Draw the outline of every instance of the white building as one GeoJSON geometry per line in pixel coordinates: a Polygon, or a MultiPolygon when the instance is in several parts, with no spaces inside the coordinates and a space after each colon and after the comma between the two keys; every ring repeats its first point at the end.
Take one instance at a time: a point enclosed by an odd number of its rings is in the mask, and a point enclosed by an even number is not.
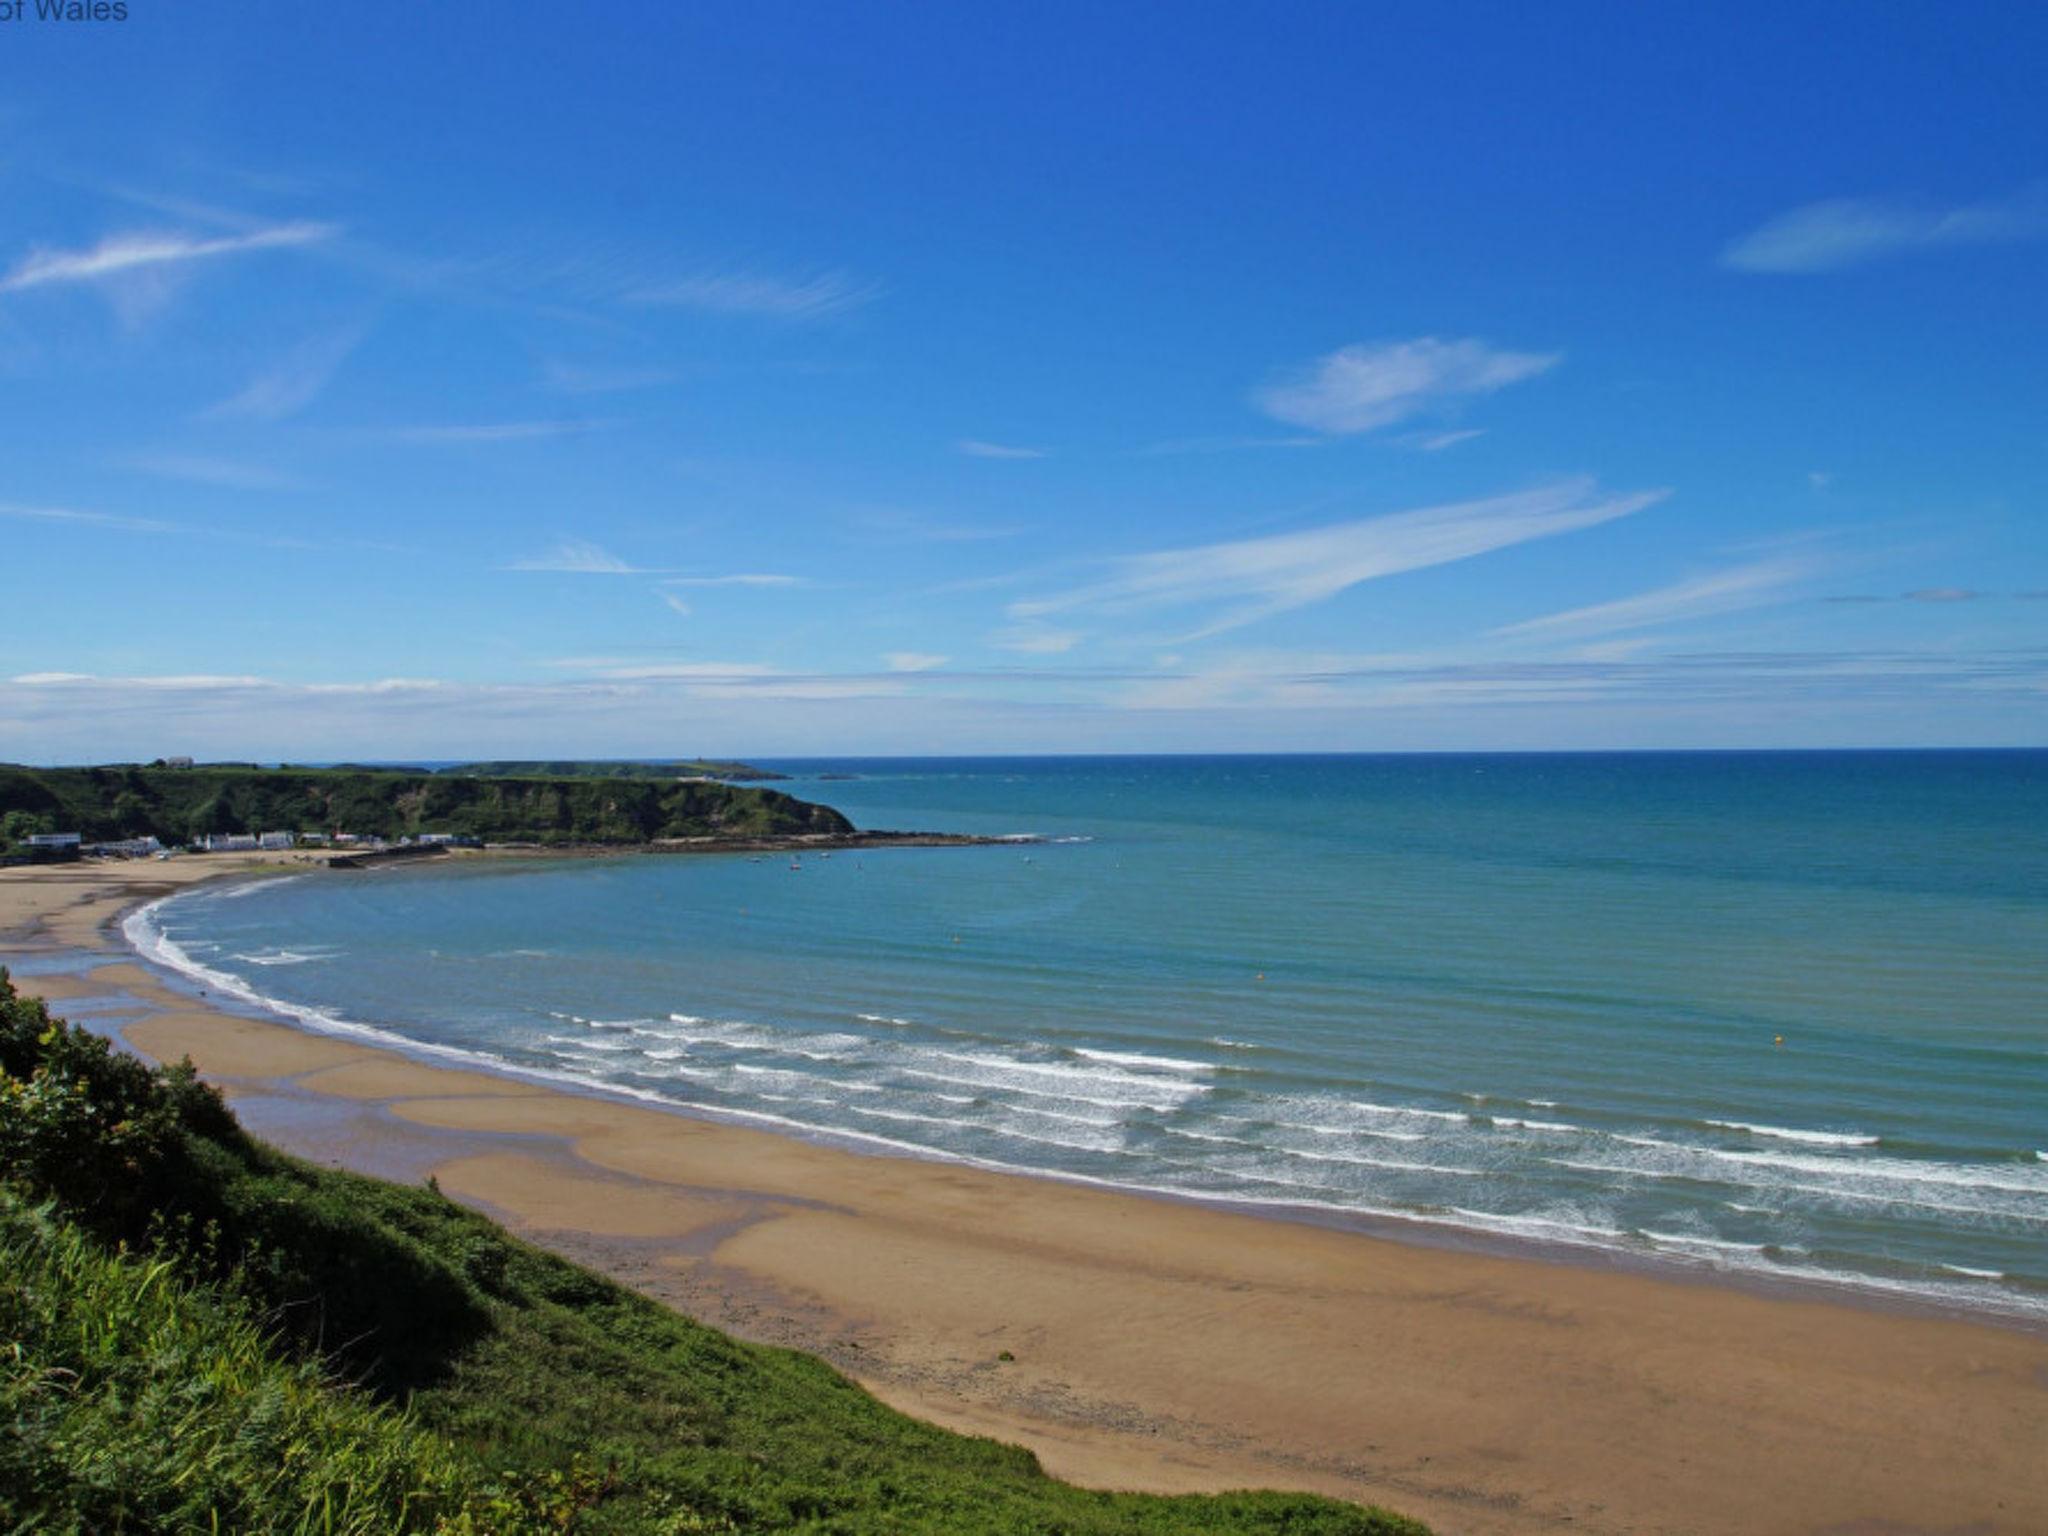
{"type": "Polygon", "coordinates": [[[208,852],[229,852],[256,851],[260,844],[255,836],[244,834],[208,834],[198,839],[196,845],[200,850],[208,852]]]}
{"type": "Polygon", "coordinates": [[[152,856],[162,850],[162,844],[154,835],[106,842],[94,845],[91,851],[97,854],[120,857],[135,858],[152,856]]]}
{"type": "Polygon", "coordinates": [[[258,845],[262,850],[269,851],[288,850],[294,846],[295,838],[293,833],[286,831],[271,831],[260,834],[258,845]]]}

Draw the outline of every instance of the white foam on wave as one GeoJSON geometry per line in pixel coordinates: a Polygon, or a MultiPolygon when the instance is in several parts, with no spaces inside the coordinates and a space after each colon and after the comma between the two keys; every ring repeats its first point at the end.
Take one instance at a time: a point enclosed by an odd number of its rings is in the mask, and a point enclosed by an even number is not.
{"type": "Polygon", "coordinates": [[[998,1081],[966,1077],[914,1067],[896,1067],[891,1069],[899,1076],[908,1076],[996,1093],[1012,1094],[1061,1102],[1085,1103],[1109,1109],[1159,1112],[1173,1108],[1173,1103],[1161,1104],[1146,1100],[1111,1099],[1087,1095],[1071,1090],[1054,1091],[998,1081]]]}
{"type": "MultiPolygon", "coordinates": [[[[1220,1112],[1210,1112],[1208,1119],[1247,1126],[1255,1129],[1268,1128],[1276,1131],[1305,1133],[1330,1138],[1365,1138],[1370,1140],[1409,1143],[1430,1140],[1429,1136],[1422,1132],[1393,1130],[1352,1125],[1330,1125],[1234,1115],[1220,1112]]],[[[1264,1144],[1244,1141],[1245,1146],[1264,1144]]]]}
{"type": "Polygon", "coordinates": [[[1759,1243],[1741,1242],[1698,1235],[1667,1233],[1641,1227],[1638,1235],[1654,1244],[1687,1248],[1702,1248],[1719,1253],[1764,1253],[1769,1245],[1759,1243]]]}
{"type": "Polygon", "coordinates": [[[263,967],[295,965],[325,961],[336,957],[341,951],[332,949],[299,951],[281,948],[276,950],[234,954],[233,959],[263,967]]]}
{"type": "Polygon", "coordinates": [[[1715,1119],[1709,1119],[1705,1123],[1719,1128],[1744,1132],[1761,1137],[1817,1145],[1842,1146],[1876,1146],[1880,1138],[1874,1135],[1806,1130],[1755,1123],[1715,1119]]]}
{"type": "Polygon", "coordinates": [[[1351,1107],[1370,1114],[1389,1116],[1413,1116],[1445,1122],[1470,1123],[1471,1115],[1461,1111],[1445,1111],[1409,1106],[1392,1106],[1363,1101],[1351,1101],[1351,1107]]]}
{"type": "Polygon", "coordinates": [[[1215,1070],[1213,1064],[1192,1060],[1130,1052],[1120,1052],[1074,1046],[1072,1054],[1085,1059],[1122,1067],[1192,1074],[1206,1073],[1215,1070]]]}
{"type": "Polygon", "coordinates": [[[963,1121],[955,1117],[926,1115],[908,1111],[855,1106],[846,1106],[854,1113],[872,1118],[905,1123],[928,1123],[956,1131],[964,1130],[990,1134],[1065,1150],[1103,1154],[1128,1155],[1119,1146],[1088,1142],[1076,1142],[1037,1135],[1010,1127],[978,1121],[963,1121]]]}
{"type": "Polygon", "coordinates": [[[1894,1158],[1829,1159],[1771,1152],[1733,1151],[1715,1148],[1695,1149],[1706,1157],[1757,1167],[1907,1184],[1929,1184],[1966,1189],[1993,1190],[2048,1197],[2048,1174],[2033,1178],[2016,1169],[2017,1177],[2008,1177],[1995,1165],[1910,1162],[1894,1158]]]}
{"type": "Polygon", "coordinates": [[[1583,1128],[1568,1123],[1500,1116],[1493,1116],[1492,1124],[1498,1127],[1529,1130],[1548,1133],[1581,1133],[1583,1128]]]}
{"type": "Polygon", "coordinates": [[[1118,1128],[1122,1122],[1116,1119],[1105,1120],[1097,1117],[1073,1114],[1064,1111],[1043,1109],[1021,1104],[994,1105],[1006,1113],[1024,1114],[1106,1129],[1118,1128]]]}
{"type": "Polygon", "coordinates": [[[1578,1159],[1548,1157],[1542,1160],[1550,1165],[1581,1171],[1626,1177],[1636,1177],[1660,1180],[1667,1179],[1689,1179],[1699,1183],[1701,1176],[1665,1169],[1655,1169],[1634,1165],[1619,1164],[1578,1159]]]}
{"type": "Polygon", "coordinates": [[[1609,1140],[1649,1150],[1655,1158],[1617,1162],[1598,1158],[1545,1157],[1554,1166],[1624,1178],[1730,1185],[1757,1194],[1798,1194],[1824,1202],[1909,1211],[1929,1211],[1947,1219],[2048,1224],[2048,1181],[2000,1177],[1982,1165],[1917,1164],[1886,1158],[1805,1156],[1791,1153],[1741,1152],[1615,1134],[1609,1140]]]}
{"type": "Polygon", "coordinates": [[[1625,1229],[1528,1213],[1492,1213],[1451,1206],[1450,1214],[1461,1219],[1460,1223],[1488,1232],[1549,1241],[1563,1241],[1576,1245],[1606,1247],[1629,1236],[1625,1229]]]}
{"type": "Polygon", "coordinates": [[[1491,1170],[1444,1164],[1438,1164],[1330,1153],[1320,1153],[1288,1148],[1259,1146],[1255,1150],[1266,1152],[1275,1152],[1288,1157],[1321,1163],[1346,1164],[1395,1171],[1406,1171],[1480,1177],[1486,1176],[1491,1170]]]}
{"type": "Polygon", "coordinates": [[[206,892],[204,899],[215,902],[222,902],[242,899],[260,892],[271,892],[308,878],[304,873],[279,877],[260,877],[246,882],[211,889],[206,892]]]}
{"type": "Polygon", "coordinates": [[[1081,1081],[1111,1084],[1125,1090],[1161,1094],[1173,1099],[1185,1099],[1207,1091],[1208,1085],[1121,1070],[1106,1071],[1055,1063],[1032,1062],[1017,1058],[993,1057],[931,1048],[928,1055],[991,1071],[1028,1073],[1044,1080],[1059,1082],[1081,1081]]]}

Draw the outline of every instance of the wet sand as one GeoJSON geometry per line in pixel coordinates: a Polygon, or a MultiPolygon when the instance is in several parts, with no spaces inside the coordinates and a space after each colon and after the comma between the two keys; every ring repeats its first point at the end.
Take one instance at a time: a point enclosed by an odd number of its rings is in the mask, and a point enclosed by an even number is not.
{"type": "Polygon", "coordinates": [[[392,1177],[424,1178],[535,1240],[733,1332],[822,1354],[893,1404],[931,1420],[1029,1445],[1055,1474],[1098,1486],[1184,1491],[1256,1486],[1303,1488],[1388,1505],[1446,1532],[1776,1532],[1860,1536],[2048,1531],[2048,1336],[1980,1322],[1884,1311],[1814,1293],[1780,1297],[1703,1282],[1446,1249],[911,1158],[872,1156],[412,1058],[221,1011],[133,959],[103,924],[136,901],[231,867],[218,860],[0,871],[0,953],[66,967],[17,980],[162,1060],[189,1054],[259,1134],[309,1156],[392,1177]]]}

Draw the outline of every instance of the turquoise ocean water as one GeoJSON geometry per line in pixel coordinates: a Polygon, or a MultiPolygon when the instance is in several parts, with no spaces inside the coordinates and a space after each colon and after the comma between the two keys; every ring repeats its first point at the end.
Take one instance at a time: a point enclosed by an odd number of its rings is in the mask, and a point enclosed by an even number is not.
{"type": "Polygon", "coordinates": [[[130,920],[145,953],[323,1029],[359,1031],[804,1134],[1402,1230],[1493,1235],[1699,1268],[1810,1278],[2048,1320],[2048,752],[856,761],[783,763],[793,793],[839,806],[861,826],[1037,834],[1036,845],[804,855],[544,860],[307,876],[186,893],[130,920]]]}

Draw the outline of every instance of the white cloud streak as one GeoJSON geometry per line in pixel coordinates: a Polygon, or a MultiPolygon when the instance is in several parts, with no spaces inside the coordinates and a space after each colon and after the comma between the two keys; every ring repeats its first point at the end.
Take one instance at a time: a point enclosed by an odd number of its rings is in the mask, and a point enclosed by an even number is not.
{"type": "Polygon", "coordinates": [[[397,429],[389,434],[394,440],[416,444],[493,444],[574,436],[606,426],[607,422],[576,418],[564,418],[466,425],[424,426],[397,429]]]}
{"type": "Polygon", "coordinates": [[[676,374],[668,369],[645,367],[620,367],[587,366],[554,359],[543,365],[541,381],[544,387],[561,394],[578,395],[624,392],[657,387],[674,381],[676,374]]]}
{"type": "Polygon", "coordinates": [[[226,459],[195,455],[165,454],[141,456],[133,461],[136,468],[159,477],[231,489],[254,491],[277,491],[299,489],[303,483],[293,476],[264,466],[226,459]]]}
{"type": "Polygon", "coordinates": [[[305,409],[324,389],[361,340],[362,328],[356,327],[303,341],[272,367],[257,375],[243,390],[209,409],[208,416],[273,421],[294,415],[305,409]]]}
{"type": "Polygon", "coordinates": [[[1754,273],[1809,274],[1835,271],[1884,258],[1943,248],[2034,240],[2048,237],[2048,184],[2036,184],[2006,198],[1943,208],[1900,200],[1841,198],[1817,202],[1787,211],[1726,246],[1720,264],[1735,270],[1754,273]]]}
{"type": "Polygon", "coordinates": [[[618,575],[650,574],[589,541],[574,538],[560,540],[553,549],[545,554],[512,562],[505,569],[514,571],[577,574],[618,575]]]}
{"type": "Polygon", "coordinates": [[[0,503],[0,518],[117,529],[126,531],[163,533],[180,531],[177,525],[158,520],[134,518],[94,511],[32,506],[13,503],[0,503]]]}
{"type": "Polygon", "coordinates": [[[993,460],[1035,460],[1047,457],[1046,450],[1001,444],[977,439],[966,439],[958,442],[956,446],[959,453],[965,456],[993,460]]]}
{"type": "Polygon", "coordinates": [[[1594,526],[1634,513],[1664,498],[1663,490],[1602,497],[1591,480],[1577,479],[1548,487],[1476,501],[1424,508],[1285,534],[1140,555],[1117,561],[1109,577],[1061,594],[1011,604],[1010,618],[1024,622],[1074,610],[1122,613],[1151,609],[1222,608],[1186,638],[1201,638],[1329,599],[1361,582],[1464,559],[1520,543],[1594,526]]]}
{"type": "Polygon", "coordinates": [[[859,307],[875,299],[879,291],[875,285],[858,283],[841,273],[829,272],[803,278],[791,279],[753,272],[702,273],[641,288],[626,295],[629,302],[648,306],[689,308],[716,314],[751,316],[793,321],[810,320],[859,307]]]}
{"type": "Polygon", "coordinates": [[[1254,404],[1279,421],[1331,435],[1350,435],[1374,430],[1414,416],[1428,408],[1495,391],[1549,370],[1561,360],[1561,354],[1520,353],[1496,349],[1477,339],[1444,340],[1427,336],[1406,341],[1346,346],[1254,393],[1254,404]]]}
{"type": "Polygon", "coordinates": [[[1485,435],[1485,429],[1474,428],[1420,435],[1413,444],[1423,452],[1434,453],[1441,452],[1459,444],[1485,435]]]}
{"type": "Polygon", "coordinates": [[[993,648],[1024,655],[1057,655],[1072,651],[1085,637],[1081,631],[1061,629],[1033,623],[1025,623],[999,629],[986,636],[986,642],[993,648]]]}
{"type": "Polygon", "coordinates": [[[909,651],[893,651],[884,654],[883,660],[892,672],[912,673],[932,670],[943,666],[950,658],[943,654],[909,651]]]}
{"type": "Polygon", "coordinates": [[[1581,607],[1498,628],[1490,632],[1498,638],[1582,639],[1646,629],[1757,607],[1782,600],[1791,586],[1815,573],[1816,565],[1810,560],[1783,558],[1754,562],[1705,575],[1610,602],[1581,607]]]}
{"type": "Polygon", "coordinates": [[[181,233],[128,233],[109,236],[90,249],[79,251],[35,250],[0,280],[0,292],[19,291],[56,284],[91,282],[155,268],[268,249],[308,245],[330,238],[337,230],[333,224],[294,221],[232,236],[203,238],[181,233]]]}

